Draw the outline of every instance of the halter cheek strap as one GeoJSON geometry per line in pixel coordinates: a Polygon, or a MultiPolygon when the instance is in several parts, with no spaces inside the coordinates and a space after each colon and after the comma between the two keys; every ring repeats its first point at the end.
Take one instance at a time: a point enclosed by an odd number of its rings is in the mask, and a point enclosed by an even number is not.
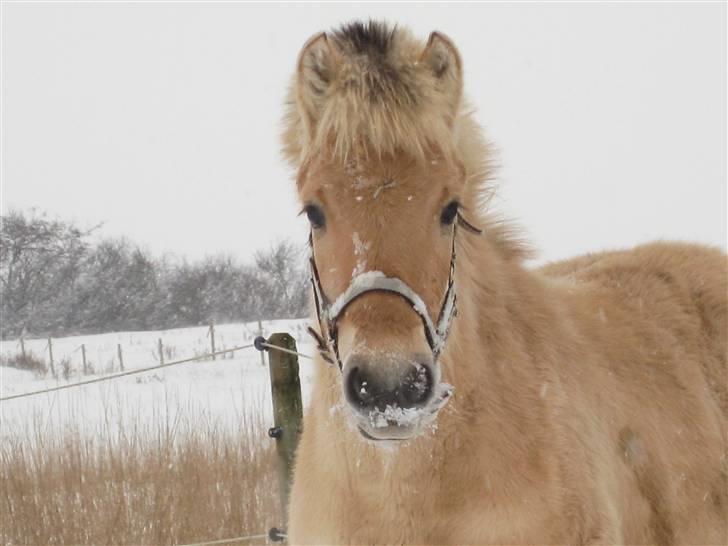
{"type": "Polygon", "coordinates": [[[458,214],[458,221],[453,226],[452,246],[449,275],[436,324],[432,321],[424,301],[412,288],[399,278],[389,277],[378,271],[368,271],[355,276],[345,291],[332,303],[327,298],[322,288],[314,254],[312,234],[309,238],[311,279],[318,322],[321,334],[309,327],[309,331],[318,343],[318,348],[323,358],[328,362],[337,364],[341,370],[343,366],[338,351],[338,320],[352,303],[368,293],[374,292],[395,294],[406,300],[422,320],[425,336],[435,360],[441,354],[448,336],[452,320],[456,313],[456,294],[454,284],[456,253],[455,241],[458,223],[472,232],[480,235],[480,231],[458,214]]]}

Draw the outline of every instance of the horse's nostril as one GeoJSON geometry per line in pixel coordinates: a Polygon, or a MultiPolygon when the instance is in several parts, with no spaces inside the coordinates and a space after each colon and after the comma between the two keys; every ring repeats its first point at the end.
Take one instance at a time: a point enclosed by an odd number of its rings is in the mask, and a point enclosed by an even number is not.
{"type": "Polygon", "coordinates": [[[415,364],[405,376],[399,389],[398,400],[400,407],[407,408],[423,405],[429,400],[433,387],[433,380],[431,371],[428,366],[420,364],[415,364]]]}
{"type": "Polygon", "coordinates": [[[365,408],[372,406],[374,401],[372,396],[370,384],[365,373],[358,367],[353,367],[348,373],[346,384],[346,392],[349,402],[354,404],[360,407],[365,408]]]}

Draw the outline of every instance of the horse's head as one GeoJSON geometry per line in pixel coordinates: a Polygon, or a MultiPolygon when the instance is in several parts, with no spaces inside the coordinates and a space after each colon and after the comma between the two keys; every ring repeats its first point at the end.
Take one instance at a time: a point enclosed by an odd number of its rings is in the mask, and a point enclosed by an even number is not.
{"type": "Polygon", "coordinates": [[[462,94],[461,62],[456,49],[446,37],[434,32],[426,44],[417,42],[405,30],[388,30],[384,25],[355,23],[329,34],[319,34],[308,41],[300,55],[292,88],[284,143],[287,156],[298,169],[297,190],[311,226],[312,269],[323,347],[332,363],[341,367],[342,390],[363,435],[372,439],[406,439],[421,431],[450,396],[450,388],[442,382],[438,357],[444,349],[454,307],[454,268],[459,224],[469,227],[459,214],[468,199],[466,183],[467,172],[456,147],[456,122],[462,94]]]}

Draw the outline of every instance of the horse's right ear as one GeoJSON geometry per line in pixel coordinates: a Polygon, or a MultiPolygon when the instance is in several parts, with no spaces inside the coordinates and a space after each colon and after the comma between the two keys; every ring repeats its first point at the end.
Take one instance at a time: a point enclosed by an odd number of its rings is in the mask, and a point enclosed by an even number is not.
{"type": "Polygon", "coordinates": [[[298,103],[309,137],[312,137],[318,120],[325,101],[327,91],[333,79],[340,57],[334,46],[328,38],[324,31],[310,38],[305,44],[299,56],[297,67],[296,86],[296,94],[298,103]]]}

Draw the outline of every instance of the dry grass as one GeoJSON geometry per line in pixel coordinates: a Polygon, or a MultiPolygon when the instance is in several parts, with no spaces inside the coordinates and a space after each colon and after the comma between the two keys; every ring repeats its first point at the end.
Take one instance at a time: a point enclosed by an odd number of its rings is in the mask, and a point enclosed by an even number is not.
{"type": "Polygon", "coordinates": [[[267,532],[269,527],[281,524],[274,447],[265,433],[266,427],[260,415],[242,414],[234,431],[199,416],[180,418],[178,414],[172,419],[110,427],[104,433],[90,435],[79,430],[48,434],[47,427],[37,421],[22,433],[4,431],[0,454],[0,543],[5,544],[181,544],[267,532]]]}
{"type": "Polygon", "coordinates": [[[0,359],[0,366],[6,366],[24,370],[28,370],[40,375],[47,373],[48,369],[43,359],[39,358],[31,351],[28,351],[24,354],[19,353],[8,356],[4,354],[0,359]]]}

